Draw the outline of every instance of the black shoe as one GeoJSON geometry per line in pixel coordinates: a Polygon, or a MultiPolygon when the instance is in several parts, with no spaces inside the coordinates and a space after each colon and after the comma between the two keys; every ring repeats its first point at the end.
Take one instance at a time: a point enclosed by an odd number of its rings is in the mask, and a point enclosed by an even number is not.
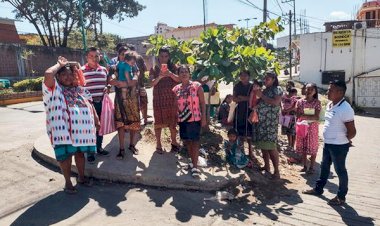
{"type": "Polygon", "coordinates": [[[87,158],[88,163],[90,164],[94,164],[96,159],[95,156],[96,155],[88,155],[87,158]]]}
{"type": "Polygon", "coordinates": [[[131,145],[130,144],[129,149],[134,155],[138,155],[139,154],[139,150],[138,149],[137,150],[135,146],[131,145]]]}
{"type": "Polygon", "coordinates": [[[109,156],[110,153],[102,148],[97,148],[97,154],[101,156],[109,156]]]}
{"type": "Polygon", "coordinates": [[[318,196],[322,195],[323,192],[319,192],[317,191],[313,188],[314,189],[303,190],[302,193],[304,194],[318,196]]]}

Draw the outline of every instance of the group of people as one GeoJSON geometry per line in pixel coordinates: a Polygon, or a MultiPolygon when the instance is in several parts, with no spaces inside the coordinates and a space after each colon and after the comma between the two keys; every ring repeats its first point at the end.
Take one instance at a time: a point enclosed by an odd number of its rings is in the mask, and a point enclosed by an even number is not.
{"type": "MultiPolygon", "coordinates": [[[[274,168],[273,178],[279,178],[279,157],[277,145],[278,133],[278,124],[280,124],[282,134],[288,137],[288,151],[295,152],[295,158],[290,159],[290,162],[299,161],[304,165],[301,171],[312,175],[315,171],[314,167],[319,145],[319,121],[321,109],[321,103],[318,99],[318,89],[315,83],[305,83],[302,88],[302,97],[298,97],[294,82],[288,80],[285,93],[279,85],[277,77],[273,72],[267,72],[264,78],[264,82],[257,80],[249,81],[250,75],[248,71],[242,71],[239,77],[240,81],[234,86],[233,96],[227,95],[219,108],[219,121],[228,128],[228,139],[223,143],[227,156],[227,161],[239,168],[249,167],[251,162],[245,154],[244,147],[244,141],[248,142],[248,153],[253,159],[252,145],[261,150],[265,165],[259,169],[270,172],[270,160],[274,168]],[[228,120],[230,105],[233,100],[237,103],[232,123],[228,120]],[[310,165],[307,164],[307,155],[310,155],[310,165]],[[266,86],[262,91],[262,85],[266,86]]],[[[333,163],[339,178],[339,188],[337,196],[328,202],[332,205],[341,205],[345,203],[345,199],[348,189],[348,178],[345,163],[351,140],[356,134],[354,122],[354,111],[344,97],[347,88],[344,81],[331,81],[327,93],[330,102],[326,105],[325,122],[323,131],[324,143],[320,177],[316,184],[315,188],[303,191],[304,194],[321,195],[328,178],[331,164],[333,163]]]]}
{"type": "MultiPolygon", "coordinates": [[[[87,153],[87,162],[92,163],[96,162],[95,154],[108,156],[109,152],[102,148],[103,137],[99,133],[100,119],[104,94],[109,93],[111,86],[115,87],[114,118],[119,140],[119,150],[115,158],[125,159],[124,134],[129,131],[128,149],[136,155],[140,152],[136,147],[136,135],[141,130],[140,115],[141,110],[146,125],[147,121],[147,96],[143,81],[146,67],[142,57],[137,54],[132,47],[121,45],[118,49],[118,55],[105,67],[100,65],[100,52],[96,47],[89,48],[86,54],[87,62],[82,68],[78,63],[69,61],[63,57],[59,57],[57,63],[46,70],[43,85],[43,98],[47,116],[46,121],[47,131],[65,179],[65,193],[77,193],[70,179],[72,155],[74,156],[78,170],[77,184],[87,184],[88,180],[84,177],[85,161],[84,153],[87,153]]],[[[294,149],[302,156],[303,170],[313,174],[315,159],[318,148],[318,123],[321,104],[318,98],[318,90],[315,84],[306,84],[304,98],[298,98],[294,83],[288,82],[285,94],[279,84],[277,76],[274,72],[266,72],[263,82],[258,80],[250,81],[250,71],[240,71],[239,82],[234,86],[233,95],[228,95],[219,108],[219,118],[223,124],[233,127],[228,130],[228,139],[224,143],[228,162],[240,168],[253,165],[249,158],[253,158],[252,145],[261,150],[265,165],[260,169],[270,172],[270,161],[274,168],[272,178],[280,178],[279,163],[279,155],[277,147],[279,117],[282,127],[282,132],[288,136],[289,151],[294,149]],[[232,122],[228,122],[229,103],[233,101],[237,103],[232,122]],[[244,142],[248,143],[248,157],[244,150],[244,142]],[[311,155],[311,165],[307,167],[307,155],[311,155]]],[[[169,128],[171,136],[171,152],[177,152],[181,149],[177,138],[177,125],[179,125],[179,134],[191,158],[190,172],[193,177],[199,178],[201,172],[198,167],[199,144],[201,128],[207,125],[204,91],[201,83],[191,80],[190,68],[186,65],[176,65],[171,62],[169,48],[163,47],[158,52],[157,63],[149,72],[153,88],[153,102],[154,128],[156,139],[156,154],[162,154],[166,152],[162,145],[161,138],[162,129],[169,128]]],[[[346,174],[344,166],[343,153],[337,158],[334,150],[338,148],[347,151],[349,142],[355,135],[353,121],[353,113],[345,117],[346,112],[340,110],[344,126],[334,121],[325,124],[325,135],[332,141],[331,145],[327,145],[325,136],[321,178],[314,190],[305,192],[309,194],[321,194],[327,179],[327,173],[332,161],[339,169],[338,176],[346,174]],[[339,138],[339,144],[333,143],[339,138]],[[335,135],[338,130],[341,134],[335,135]],[[341,147],[342,143],[347,146],[341,147]]],[[[333,103],[325,112],[332,114],[325,120],[336,119],[339,106],[349,109],[349,104],[344,101],[336,102],[339,97],[330,98],[335,86],[344,98],[345,86],[340,83],[334,83],[329,90],[329,98],[333,103]]],[[[337,201],[345,200],[347,182],[342,182],[337,201]]]]}

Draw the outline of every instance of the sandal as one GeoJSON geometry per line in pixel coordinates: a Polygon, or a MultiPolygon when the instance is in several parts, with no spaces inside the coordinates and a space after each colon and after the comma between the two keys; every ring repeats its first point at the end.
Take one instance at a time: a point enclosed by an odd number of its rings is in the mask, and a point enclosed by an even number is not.
{"type": "Polygon", "coordinates": [[[130,145],[129,148],[129,149],[134,155],[138,155],[139,154],[139,150],[137,149],[136,148],[134,145],[130,145]]]}
{"type": "Polygon", "coordinates": [[[117,153],[116,159],[121,160],[125,159],[124,158],[125,149],[124,151],[124,149],[120,149],[118,155],[117,153]]]}
{"type": "Polygon", "coordinates": [[[72,194],[70,195],[75,194],[78,192],[76,188],[74,187],[68,188],[66,187],[62,190],[67,194],[72,194]]]}
{"type": "Polygon", "coordinates": [[[280,175],[277,171],[277,173],[272,174],[271,179],[275,180],[280,179],[280,175]]]}
{"type": "Polygon", "coordinates": [[[327,202],[329,203],[327,204],[334,206],[340,206],[345,204],[345,200],[343,199],[341,199],[337,196],[335,197],[327,202]]]}
{"type": "Polygon", "coordinates": [[[85,178],[83,181],[78,178],[77,179],[77,184],[82,185],[88,187],[92,187],[93,183],[93,181],[89,179],[85,178]]]}
{"type": "Polygon", "coordinates": [[[176,153],[180,151],[181,147],[180,145],[171,144],[171,152],[172,152],[176,153]]]}
{"type": "Polygon", "coordinates": [[[315,170],[312,168],[310,168],[306,173],[309,175],[311,175],[315,173],[315,170]]]}
{"type": "Polygon", "coordinates": [[[199,169],[195,168],[192,168],[191,170],[191,174],[193,178],[200,178],[200,173],[201,173],[199,169]]]}
{"type": "Polygon", "coordinates": [[[161,155],[164,154],[164,149],[163,151],[162,147],[157,147],[155,151],[156,153],[161,155]]]}

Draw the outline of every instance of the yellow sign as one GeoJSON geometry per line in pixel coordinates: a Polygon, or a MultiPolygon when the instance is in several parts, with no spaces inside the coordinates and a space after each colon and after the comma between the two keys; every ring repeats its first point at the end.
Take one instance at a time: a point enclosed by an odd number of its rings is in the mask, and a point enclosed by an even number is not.
{"type": "Polygon", "coordinates": [[[334,48],[351,47],[351,42],[352,38],[351,34],[351,30],[335,30],[337,31],[333,31],[332,38],[332,45],[334,48]]]}

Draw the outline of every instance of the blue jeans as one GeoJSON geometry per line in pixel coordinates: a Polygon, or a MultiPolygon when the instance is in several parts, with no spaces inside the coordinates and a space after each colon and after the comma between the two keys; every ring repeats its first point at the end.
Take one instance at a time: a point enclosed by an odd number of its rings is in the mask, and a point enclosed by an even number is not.
{"type": "MultiPolygon", "coordinates": [[[[102,109],[102,101],[98,102],[93,102],[94,107],[100,120],[102,109]]],[[[96,145],[97,149],[101,148],[102,146],[103,140],[103,136],[100,136],[97,130],[96,135],[96,145]]]]}
{"type": "Polygon", "coordinates": [[[323,193],[323,189],[327,182],[330,171],[330,167],[333,162],[334,167],[339,179],[339,186],[337,195],[340,199],[344,200],[348,190],[348,176],[345,164],[347,154],[349,150],[349,144],[338,145],[330,144],[324,144],[323,153],[320,176],[319,180],[317,180],[315,190],[316,192],[321,194],[323,193]]]}

